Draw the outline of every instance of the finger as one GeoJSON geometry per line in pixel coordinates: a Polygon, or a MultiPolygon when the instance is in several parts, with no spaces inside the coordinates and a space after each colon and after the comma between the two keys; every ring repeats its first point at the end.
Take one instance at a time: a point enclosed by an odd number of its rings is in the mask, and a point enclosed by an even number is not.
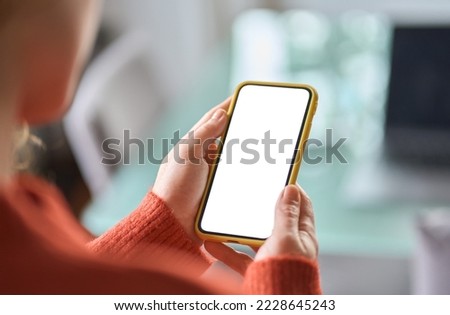
{"type": "Polygon", "coordinates": [[[227,112],[232,97],[229,97],[220,104],[216,106],[206,113],[182,139],[183,140],[179,142],[185,145],[178,145],[178,153],[185,159],[187,159],[195,164],[201,163],[201,159],[205,158],[206,149],[211,143],[215,141],[213,138],[217,138],[223,131],[226,125],[226,121],[220,121],[218,125],[213,123],[213,116],[218,113],[227,112]],[[209,133],[212,135],[209,140],[199,139],[199,132],[202,137],[207,137],[209,133]],[[222,110],[221,112],[217,111],[222,110]]]}
{"type": "Polygon", "coordinates": [[[218,150],[218,146],[216,142],[214,142],[212,143],[206,147],[206,150],[204,156],[208,164],[213,164],[215,161],[217,156],[218,150]]]}
{"type": "Polygon", "coordinates": [[[177,151],[181,158],[185,159],[194,164],[202,163],[205,159],[205,156],[208,152],[208,147],[215,142],[217,137],[223,132],[226,127],[227,121],[227,113],[221,108],[215,111],[210,118],[196,129],[191,131],[183,137],[177,145],[177,151]]]}
{"type": "Polygon", "coordinates": [[[316,235],[315,223],[314,214],[313,208],[310,199],[304,190],[300,187],[301,200],[302,200],[300,208],[300,212],[298,228],[300,233],[306,233],[312,241],[315,248],[317,254],[318,251],[318,241],[316,235]]]}
{"type": "Polygon", "coordinates": [[[194,136],[202,140],[205,140],[209,138],[215,138],[219,137],[222,133],[225,127],[227,119],[227,112],[223,109],[219,108],[212,114],[210,118],[200,125],[194,130],[194,136]]]}
{"type": "Polygon", "coordinates": [[[246,271],[249,264],[253,261],[251,257],[243,253],[239,252],[224,244],[220,243],[206,241],[204,244],[205,249],[214,257],[242,275],[244,275],[246,271]]]}
{"type": "Polygon", "coordinates": [[[304,218],[308,218],[311,222],[314,227],[315,223],[315,217],[311,200],[303,188],[297,184],[297,186],[300,192],[301,198],[300,215],[300,219],[304,218]]]}
{"type": "Polygon", "coordinates": [[[231,97],[228,97],[228,98],[218,105],[217,105],[206,113],[193,127],[191,130],[195,130],[200,126],[202,125],[211,118],[215,111],[219,110],[217,109],[222,109],[226,111],[228,111],[229,106],[231,101],[231,97]]]}
{"type": "Polygon", "coordinates": [[[227,120],[227,113],[222,109],[218,109],[214,113],[210,119],[196,129],[193,134],[194,140],[195,141],[194,146],[190,146],[190,149],[193,149],[194,155],[197,158],[204,158],[208,150],[207,148],[215,142],[217,137],[221,135],[224,130],[226,126],[227,120]]]}
{"type": "Polygon", "coordinates": [[[300,212],[300,199],[301,201],[300,191],[298,187],[294,185],[289,185],[285,187],[280,196],[276,206],[275,217],[275,221],[273,234],[277,234],[280,235],[288,233],[295,235],[298,233],[298,224],[300,212]]]}

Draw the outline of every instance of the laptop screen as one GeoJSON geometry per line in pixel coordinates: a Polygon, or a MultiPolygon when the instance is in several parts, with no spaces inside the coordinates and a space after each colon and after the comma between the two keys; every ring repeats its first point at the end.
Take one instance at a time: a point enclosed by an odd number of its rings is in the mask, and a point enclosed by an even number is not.
{"type": "Polygon", "coordinates": [[[449,27],[396,27],[394,31],[392,54],[390,83],[387,106],[386,126],[387,130],[391,128],[404,128],[418,130],[450,131],[450,24],[449,27]]]}
{"type": "Polygon", "coordinates": [[[450,164],[450,27],[409,27],[403,26],[394,28],[390,81],[387,101],[385,135],[385,151],[388,157],[399,162],[418,162],[424,165],[435,166],[445,164],[447,168],[450,164]]]}

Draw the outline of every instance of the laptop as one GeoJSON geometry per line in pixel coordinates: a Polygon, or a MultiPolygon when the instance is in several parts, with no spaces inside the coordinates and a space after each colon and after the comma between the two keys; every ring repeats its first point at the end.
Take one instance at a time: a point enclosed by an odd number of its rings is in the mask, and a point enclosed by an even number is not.
{"type": "Polygon", "coordinates": [[[392,46],[391,70],[387,96],[384,147],[379,157],[356,168],[349,176],[346,190],[350,199],[356,202],[369,203],[379,203],[396,201],[414,203],[450,203],[450,25],[448,26],[398,26],[394,28],[392,46]]]}
{"type": "Polygon", "coordinates": [[[387,100],[385,132],[385,146],[387,158],[395,162],[413,164],[425,166],[450,166],[450,24],[448,27],[404,26],[395,27],[393,37],[390,81],[387,100]]]}

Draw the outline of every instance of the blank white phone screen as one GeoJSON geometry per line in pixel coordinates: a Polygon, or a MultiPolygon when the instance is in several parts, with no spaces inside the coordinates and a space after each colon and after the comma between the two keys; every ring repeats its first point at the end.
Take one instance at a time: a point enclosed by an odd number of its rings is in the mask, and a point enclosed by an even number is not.
{"type": "Polygon", "coordinates": [[[240,90],[225,139],[220,159],[215,172],[200,223],[200,229],[206,232],[249,238],[264,239],[270,236],[273,227],[275,205],[279,195],[286,184],[290,172],[291,164],[310,98],[310,92],[302,88],[281,87],[258,85],[245,85],[240,90]]]}

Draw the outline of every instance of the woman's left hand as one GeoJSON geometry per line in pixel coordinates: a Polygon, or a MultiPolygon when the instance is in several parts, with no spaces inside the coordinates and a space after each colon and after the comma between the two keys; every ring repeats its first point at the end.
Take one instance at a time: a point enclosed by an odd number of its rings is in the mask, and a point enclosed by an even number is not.
{"type": "Polygon", "coordinates": [[[214,158],[217,148],[215,141],[224,131],[227,121],[227,112],[230,102],[229,98],[204,115],[200,121],[191,129],[169,153],[160,168],[154,185],[152,191],[162,199],[172,209],[173,213],[189,236],[193,241],[200,245],[202,243],[196,234],[194,230],[195,219],[206,184],[210,166],[214,158]]]}

